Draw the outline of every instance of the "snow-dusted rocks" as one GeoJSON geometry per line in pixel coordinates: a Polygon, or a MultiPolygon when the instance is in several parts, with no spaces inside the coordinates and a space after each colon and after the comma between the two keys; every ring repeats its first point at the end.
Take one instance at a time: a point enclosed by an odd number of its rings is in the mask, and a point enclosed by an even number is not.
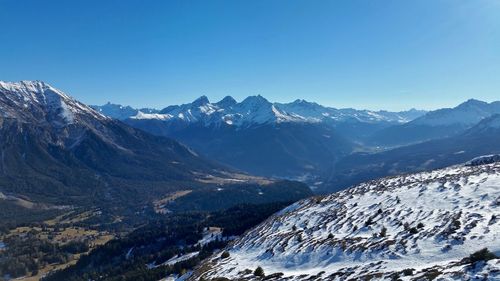
{"type": "Polygon", "coordinates": [[[461,165],[435,171],[380,179],[362,184],[347,190],[324,197],[317,197],[301,201],[280,212],[243,236],[227,248],[231,256],[223,261],[215,256],[205,262],[193,276],[192,280],[202,277],[206,280],[217,277],[246,280],[256,279],[252,272],[260,265],[268,276],[274,274],[278,280],[361,280],[366,277],[372,280],[390,280],[397,277],[407,281],[437,275],[447,280],[464,280],[478,276],[485,279],[477,280],[498,280],[500,276],[500,260],[495,259],[470,265],[461,260],[486,247],[495,254],[500,255],[500,162],[488,165],[470,166],[461,165]]]}

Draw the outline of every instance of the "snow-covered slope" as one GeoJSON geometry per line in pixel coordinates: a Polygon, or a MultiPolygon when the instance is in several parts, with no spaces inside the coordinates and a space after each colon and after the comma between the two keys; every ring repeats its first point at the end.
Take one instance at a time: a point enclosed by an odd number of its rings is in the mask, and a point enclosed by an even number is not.
{"type": "Polygon", "coordinates": [[[90,119],[103,120],[108,118],[80,102],[79,102],[62,92],[41,81],[4,82],[0,80],[0,111],[1,117],[16,119],[23,122],[35,123],[46,122],[54,126],[62,127],[69,124],[88,121],[90,119]]]}
{"type": "Polygon", "coordinates": [[[248,97],[239,103],[229,96],[216,103],[211,103],[205,95],[191,103],[180,105],[169,106],[158,113],[151,109],[143,110],[134,110],[129,107],[115,105],[93,106],[102,113],[117,119],[152,119],[176,121],[195,123],[199,122],[205,125],[217,125],[226,124],[232,126],[248,126],[269,123],[296,122],[334,122],[352,120],[371,123],[375,122],[406,123],[424,114],[426,112],[413,109],[409,111],[397,112],[344,109],[336,109],[303,100],[299,100],[289,103],[272,103],[263,97],[259,95],[248,97]]]}
{"type": "Polygon", "coordinates": [[[463,259],[486,247],[492,252],[500,255],[500,162],[488,165],[468,166],[462,165],[435,171],[394,177],[371,181],[325,197],[307,199],[290,206],[247,233],[228,248],[231,257],[223,259],[218,255],[205,262],[193,276],[193,281],[201,276],[208,280],[216,277],[256,279],[252,273],[259,265],[268,276],[273,274],[280,280],[305,280],[309,278],[316,280],[393,280],[397,277],[407,280],[416,280],[420,277],[438,276],[450,280],[468,280],[466,276],[489,274],[489,278],[477,280],[498,280],[500,276],[500,260],[496,259],[474,265],[468,265],[463,259]]]}

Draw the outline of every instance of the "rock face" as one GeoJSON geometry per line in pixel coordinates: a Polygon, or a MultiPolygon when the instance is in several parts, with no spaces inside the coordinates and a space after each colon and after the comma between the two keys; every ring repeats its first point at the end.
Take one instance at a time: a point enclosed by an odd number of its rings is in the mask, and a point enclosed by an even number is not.
{"type": "Polygon", "coordinates": [[[466,258],[485,247],[498,256],[500,250],[500,163],[484,165],[468,166],[463,165],[430,172],[398,176],[368,182],[332,195],[303,200],[290,206],[247,233],[228,247],[229,258],[221,259],[219,254],[207,260],[192,276],[191,281],[202,277],[208,280],[218,277],[246,280],[259,279],[252,274],[259,265],[271,279],[280,280],[360,280],[367,278],[374,280],[388,280],[400,278],[404,280],[416,280],[439,276],[449,280],[468,280],[463,278],[478,276],[500,279],[500,260],[494,258],[486,262],[471,263],[475,260],[466,258]]]}

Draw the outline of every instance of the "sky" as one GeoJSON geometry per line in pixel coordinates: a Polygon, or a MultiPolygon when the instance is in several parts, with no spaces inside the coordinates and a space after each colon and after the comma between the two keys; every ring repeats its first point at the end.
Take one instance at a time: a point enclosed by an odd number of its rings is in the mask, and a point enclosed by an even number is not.
{"type": "Polygon", "coordinates": [[[487,101],[500,100],[500,0],[428,0],[410,1],[388,0],[311,1],[281,0],[231,0],[223,1],[157,0],[85,0],[0,0],[0,81],[43,80],[88,104],[102,104],[109,101],[132,106],[162,108],[168,105],[190,102],[203,94],[214,102],[229,94],[239,101],[250,95],[262,95],[271,101],[282,102],[304,99],[329,106],[374,109],[401,110],[412,108],[430,109],[453,106],[472,97],[487,101]]]}

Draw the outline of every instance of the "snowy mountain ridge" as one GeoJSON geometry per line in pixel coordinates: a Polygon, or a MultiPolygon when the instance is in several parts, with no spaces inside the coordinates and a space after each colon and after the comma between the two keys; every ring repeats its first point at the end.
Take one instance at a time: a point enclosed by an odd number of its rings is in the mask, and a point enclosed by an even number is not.
{"type": "Polygon", "coordinates": [[[322,106],[316,103],[299,100],[289,103],[273,103],[258,95],[248,97],[240,102],[228,95],[219,102],[211,103],[206,96],[202,96],[191,103],[180,105],[169,106],[160,111],[148,109],[130,111],[130,107],[123,107],[118,105],[112,110],[102,106],[92,106],[102,113],[117,119],[155,119],[165,121],[177,121],[191,123],[200,122],[208,126],[214,125],[247,126],[271,123],[294,122],[306,122],[311,123],[355,120],[368,123],[375,122],[406,123],[424,114],[426,112],[414,109],[407,111],[399,112],[377,111],[349,109],[338,109],[322,106]],[[124,109],[119,111],[120,107],[124,109]]]}
{"type": "Polygon", "coordinates": [[[47,122],[57,127],[62,127],[76,122],[80,122],[82,118],[102,120],[109,119],[86,105],[74,99],[61,91],[54,88],[45,82],[39,81],[4,82],[0,80],[0,109],[3,118],[10,118],[19,120],[23,122],[34,123],[47,122]]]}
{"type": "Polygon", "coordinates": [[[398,278],[405,280],[429,280],[430,276],[444,278],[438,280],[464,280],[478,276],[479,280],[498,280],[500,276],[500,259],[495,259],[473,265],[463,259],[486,247],[498,256],[500,251],[500,162],[486,165],[461,165],[433,171],[374,180],[328,196],[306,199],[290,206],[247,233],[228,247],[229,258],[221,258],[220,253],[205,262],[190,280],[202,277],[206,280],[222,276],[233,280],[260,280],[252,272],[260,266],[271,280],[348,280],[394,280],[398,278]]]}

